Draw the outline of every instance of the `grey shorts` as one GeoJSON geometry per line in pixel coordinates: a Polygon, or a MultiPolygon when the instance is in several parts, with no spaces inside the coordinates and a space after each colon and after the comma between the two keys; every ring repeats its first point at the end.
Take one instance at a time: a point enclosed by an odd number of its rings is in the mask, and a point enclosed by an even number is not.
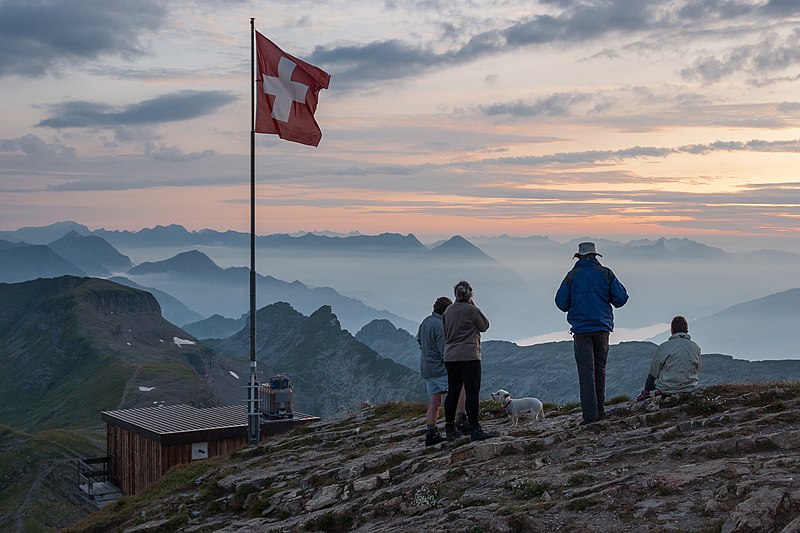
{"type": "Polygon", "coordinates": [[[437,394],[446,393],[448,390],[448,376],[446,375],[430,378],[425,378],[426,386],[428,395],[431,396],[437,394]]]}

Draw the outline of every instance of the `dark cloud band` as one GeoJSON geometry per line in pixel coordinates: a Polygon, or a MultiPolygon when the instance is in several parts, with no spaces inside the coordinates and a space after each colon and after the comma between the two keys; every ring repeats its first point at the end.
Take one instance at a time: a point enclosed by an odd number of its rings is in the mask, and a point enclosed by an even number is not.
{"type": "Polygon", "coordinates": [[[39,122],[37,126],[59,129],[64,128],[94,128],[149,125],[188,120],[213,113],[223,106],[237,100],[236,96],[231,93],[222,91],[191,91],[187,90],[163,95],[119,109],[103,104],[79,101],[67,102],[52,106],[52,116],[39,122]]]}
{"type": "Polygon", "coordinates": [[[149,0],[120,0],[99,2],[94,0],[2,0],[0,4],[0,76],[15,75],[26,77],[39,77],[49,74],[57,75],[62,71],[65,64],[84,61],[107,55],[129,58],[146,53],[138,38],[142,33],[155,30],[161,26],[165,13],[161,3],[149,0]]]}

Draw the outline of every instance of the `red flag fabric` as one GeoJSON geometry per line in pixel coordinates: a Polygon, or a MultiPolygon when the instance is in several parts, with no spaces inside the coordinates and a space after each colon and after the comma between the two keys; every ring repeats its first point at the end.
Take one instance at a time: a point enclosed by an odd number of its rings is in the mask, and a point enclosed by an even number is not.
{"type": "Polygon", "coordinates": [[[330,75],[320,69],[286,53],[256,30],[257,69],[256,92],[256,109],[255,132],[259,133],[276,134],[283,139],[317,147],[323,134],[314,118],[320,90],[329,88],[330,75]]]}

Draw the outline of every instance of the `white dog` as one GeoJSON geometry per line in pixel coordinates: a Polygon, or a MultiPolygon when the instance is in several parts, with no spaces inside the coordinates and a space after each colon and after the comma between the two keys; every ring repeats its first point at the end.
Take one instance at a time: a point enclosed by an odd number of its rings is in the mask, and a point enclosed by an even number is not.
{"type": "Polygon", "coordinates": [[[510,417],[512,422],[512,428],[517,426],[520,415],[525,414],[534,414],[534,421],[545,418],[542,402],[536,398],[528,397],[513,399],[509,393],[502,389],[500,389],[491,395],[492,400],[499,402],[510,417]]]}

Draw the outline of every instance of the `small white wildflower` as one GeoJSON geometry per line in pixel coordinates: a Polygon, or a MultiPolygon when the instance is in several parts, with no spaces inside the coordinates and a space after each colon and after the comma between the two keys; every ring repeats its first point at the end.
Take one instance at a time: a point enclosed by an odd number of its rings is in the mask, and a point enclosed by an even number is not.
{"type": "Polygon", "coordinates": [[[425,506],[432,507],[436,505],[438,494],[438,490],[430,488],[426,486],[422,486],[415,491],[414,498],[414,506],[425,506]]]}

